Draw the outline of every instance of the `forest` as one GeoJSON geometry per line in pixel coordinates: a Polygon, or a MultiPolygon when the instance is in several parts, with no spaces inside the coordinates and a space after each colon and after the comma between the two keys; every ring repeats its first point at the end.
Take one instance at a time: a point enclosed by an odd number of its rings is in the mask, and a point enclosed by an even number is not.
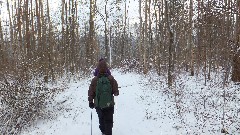
{"type": "Polygon", "coordinates": [[[205,84],[216,74],[223,74],[220,85],[224,88],[230,81],[236,82],[238,85],[240,81],[240,0],[55,0],[55,3],[51,0],[0,0],[0,94],[0,123],[4,123],[0,128],[0,132],[15,132],[28,125],[36,118],[43,115],[46,101],[57,93],[63,90],[59,88],[50,88],[46,85],[56,83],[59,78],[65,78],[69,79],[76,74],[78,78],[83,78],[89,75],[100,58],[105,58],[111,68],[121,68],[145,74],[154,69],[159,76],[165,76],[167,84],[170,89],[174,86],[178,75],[183,72],[187,72],[191,76],[204,76],[205,84]],[[19,120],[19,115],[23,116],[25,120],[19,120]],[[131,10],[133,2],[136,10],[131,10]],[[129,17],[133,14],[136,16],[135,19],[129,17]],[[57,7],[53,7],[54,3],[57,7]]]}

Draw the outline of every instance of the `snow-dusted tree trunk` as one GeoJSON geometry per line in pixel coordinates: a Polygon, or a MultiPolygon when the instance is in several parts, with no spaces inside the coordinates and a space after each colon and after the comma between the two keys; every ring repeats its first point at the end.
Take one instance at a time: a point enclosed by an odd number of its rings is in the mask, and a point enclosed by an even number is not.
{"type": "Polygon", "coordinates": [[[90,0],[90,16],[89,25],[90,29],[89,27],[89,32],[88,41],[86,49],[86,54],[87,58],[85,59],[87,59],[86,63],[86,67],[88,67],[92,65],[94,61],[93,60],[94,55],[93,52],[94,36],[94,26],[95,10],[95,5],[96,7],[95,3],[96,4],[95,0],[90,0]]]}
{"type": "Polygon", "coordinates": [[[143,37],[142,30],[142,0],[139,0],[139,22],[140,20],[139,29],[139,35],[138,46],[139,56],[139,60],[140,64],[144,63],[141,61],[143,61],[142,46],[143,37]]]}
{"type": "Polygon", "coordinates": [[[155,20],[155,24],[156,32],[155,30],[156,34],[155,32],[156,37],[156,41],[154,42],[155,46],[155,49],[153,49],[153,54],[154,62],[158,75],[160,75],[161,68],[160,67],[160,45],[161,47],[160,38],[160,13],[161,13],[160,6],[160,2],[156,1],[154,1],[154,15],[156,19],[155,20]]]}
{"type": "Polygon", "coordinates": [[[12,47],[13,37],[13,32],[12,19],[9,6],[9,0],[7,0],[7,10],[9,15],[9,19],[10,31],[10,41],[12,47]]]}
{"type": "MultiPolygon", "coordinates": [[[[0,61],[2,64],[4,60],[3,49],[3,41],[4,43],[3,38],[2,23],[2,20],[0,16],[0,61]]],[[[3,67],[1,63],[0,69],[1,71],[3,67]]]]}
{"type": "Polygon", "coordinates": [[[192,33],[193,33],[192,27],[193,23],[192,25],[193,21],[192,22],[193,17],[193,0],[190,0],[190,4],[189,17],[189,28],[188,39],[189,43],[188,41],[189,46],[189,50],[188,54],[189,52],[189,56],[190,66],[191,76],[194,76],[194,67],[193,63],[194,65],[193,54],[193,44],[192,35],[193,37],[192,33]]]}
{"type": "Polygon", "coordinates": [[[109,47],[109,43],[108,30],[108,24],[107,26],[108,22],[108,20],[109,14],[108,16],[107,8],[108,0],[105,0],[105,7],[104,5],[105,10],[104,8],[105,14],[104,26],[105,28],[104,32],[105,36],[105,57],[107,60],[108,62],[110,60],[109,55],[109,49],[110,51],[109,47]]]}
{"type": "Polygon", "coordinates": [[[30,55],[31,50],[30,45],[30,28],[29,21],[30,23],[29,14],[29,5],[28,7],[29,3],[29,0],[26,0],[24,4],[25,5],[24,10],[25,8],[24,14],[25,12],[25,18],[24,16],[26,24],[25,23],[26,27],[25,32],[26,49],[25,47],[26,51],[24,52],[27,52],[27,57],[28,55],[27,59],[28,58],[32,57],[30,55]]]}
{"type": "Polygon", "coordinates": [[[236,82],[240,82],[240,49],[238,49],[237,54],[236,52],[233,58],[233,66],[232,77],[232,81],[236,82]]]}
{"type": "Polygon", "coordinates": [[[172,87],[173,83],[173,51],[174,41],[174,37],[173,28],[172,30],[170,19],[171,21],[170,14],[172,14],[171,10],[169,9],[169,5],[167,4],[169,4],[167,0],[165,0],[165,11],[166,23],[167,31],[169,35],[168,50],[169,55],[168,58],[168,87],[172,87]]]}
{"type": "Polygon", "coordinates": [[[143,39],[144,43],[143,47],[144,45],[143,55],[143,59],[144,73],[146,74],[148,71],[147,62],[147,58],[146,54],[147,56],[146,52],[147,54],[148,40],[148,30],[147,32],[148,24],[148,3],[147,5],[148,1],[149,0],[145,0],[145,15],[144,30],[144,35],[143,39]]]}
{"type": "Polygon", "coordinates": [[[236,82],[240,82],[240,1],[238,0],[237,0],[236,4],[237,6],[238,12],[237,10],[236,19],[234,33],[235,40],[234,41],[234,46],[235,44],[234,50],[235,54],[234,52],[232,67],[233,67],[232,72],[232,81],[236,82]]]}

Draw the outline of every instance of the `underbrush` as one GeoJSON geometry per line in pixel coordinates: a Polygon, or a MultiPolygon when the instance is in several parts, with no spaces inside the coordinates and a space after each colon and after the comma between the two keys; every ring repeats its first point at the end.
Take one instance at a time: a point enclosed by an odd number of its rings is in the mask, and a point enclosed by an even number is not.
{"type": "Polygon", "coordinates": [[[148,109],[146,114],[152,114],[152,117],[146,116],[148,118],[159,119],[170,119],[174,121],[173,128],[176,128],[178,134],[222,134],[220,133],[239,134],[240,132],[240,108],[239,104],[240,98],[240,89],[239,85],[237,85],[230,81],[224,88],[222,84],[223,80],[220,74],[215,76],[215,78],[208,80],[206,84],[205,83],[204,76],[195,77],[197,76],[188,76],[187,73],[178,74],[175,81],[174,87],[170,89],[167,87],[165,78],[163,76],[159,76],[155,73],[149,73],[147,77],[148,78],[144,77],[143,86],[143,91],[147,94],[142,98],[148,102],[152,106],[146,105],[148,109]],[[159,113],[159,112],[155,110],[157,105],[162,110],[166,110],[168,111],[159,113]],[[160,104],[162,101],[165,105],[164,106],[160,104]],[[151,89],[151,92],[146,90],[151,89]],[[152,95],[156,96],[153,99],[152,95]],[[157,113],[154,116],[153,112],[157,113]]]}
{"type": "Polygon", "coordinates": [[[2,135],[19,134],[22,129],[27,127],[29,126],[39,118],[43,119],[48,117],[48,113],[46,111],[47,105],[51,102],[53,101],[53,97],[55,96],[57,92],[61,91],[61,89],[59,88],[50,88],[42,82],[43,85],[37,85],[39,86],[31,85],[33,83],[29,81],[27,81],[21,78],[16,78],[18,79],[13,79],[9,83],[5,78],[5,82],[1,82],[0,87],[0,132],[2,135]]]}

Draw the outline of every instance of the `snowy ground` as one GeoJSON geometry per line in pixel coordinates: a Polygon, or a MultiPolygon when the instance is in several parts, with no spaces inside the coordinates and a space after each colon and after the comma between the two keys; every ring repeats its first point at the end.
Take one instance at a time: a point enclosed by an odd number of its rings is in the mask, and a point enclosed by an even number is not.
{"type": "MultiPolygon", "coordinates": [[[[165,79],[151,75],[145,76],[132,73],[123,74],[117,70],[111,72],[120,85],[120,95],[115,98],[116,105],[115,106],[114,120],[113,135],[159,135],[202,134],[220,134],[222,127],[221,121],[223,102],[221,95],[222,91],[214,87],[204,87],[201,83],[197,83],[196,78],[186,77],[183,82],[178,82],[176,90],[171,91],[165,87],[165,79]],[[209,88],[213,89],[210,93],[209,88]]],[[[87,99],[87,91],[92,77],[87,78],[87,79],[76,82],[69,83],[69,88],[57,96],[53,105],[50,105],[49,110],[55,111],[56,113],[49,114],[51,119],[38,121],[31,127],[22,133],[22,135],[91,135],[91,112],[92,114],[92,135],[101,135],[100,131],[98,127],[98,118],[95,109],[89,109],[87,99]]],[[[240,108],[239,103],[239,85],[226,90],[230,91],[234,91],[236,96],[234,101],[230,102],[227,109],[236,108],[228,113],[233,119],[225,121],[226,128],[230,133],[239,134],[238,126],[240,118],[237,111],[240,108]],[[232,121],[235,123],[228,123],[232,121]]]]}

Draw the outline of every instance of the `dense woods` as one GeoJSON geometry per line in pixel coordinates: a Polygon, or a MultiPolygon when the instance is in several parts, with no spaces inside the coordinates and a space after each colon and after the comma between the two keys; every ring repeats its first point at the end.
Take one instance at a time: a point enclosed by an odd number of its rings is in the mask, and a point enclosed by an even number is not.
{"type": "MultiPolygon", "coordinates": [[[[240,81],[240,53],[239,49],[240,41],[240,0],[140,0],[136,1],[139,10],[135,12],[138,17],[137,22],[131,23],[132,21],[128,16],[133,13],[129,12],[131,1],[127,0],[59,0],[57,10],[51,10],[51,0],[7,0],[0,2],[1,9],[5,9],[5,12],[1,11],[0,26],[0,80],[4,88],[0,93],[9,89],[16,92],[22,90],[16,88],[9,84],[11,80],[18,80],[20,83],[25,84],[39,77],[41,82],[51,82],[66,75],[71,75],[78,74],[82,75],[90,73],[95,66],[98,59],[102,57],[106,58],[110,66],[114,68],[119,67],[125,67],[145,73],[151,70],[156,70],[158,74],[166,76],[169,87],[172,87],[178,73],[182,71],[186,71],[192,76],[205,75],[205,83],[212,78],[212,73],[224,73],[222,80],[223,86],[231,80],[238,82],[240,81]]],[[[37,86],[32,90],[40,90],[37,86]]],[[[16,121],[15,127],[19,128],[16,121]]],[[[1,98],[11,98],[2,96],[1,98]]],[[[24,90],[26,86],[22,86],[24,90]]]]}
{"type": "Polygon", "coordinates": [[[57,11],[51,11],[48,0],[19,0],[11,1],[7,0],[5,4],[7,16],[1,18],[0,28],[1,56],[1,74],[24,73],[25,79],[30,79],[32,75],[40,75],[52,80],[66,73],[78,73],[78,71],[83,71],[88,72],[90,67],[94,66],[97,60],[101,57],[105,57],[113,67],[123,66],[124,61],[132,62],[133,60],[138,62],[138,68],[145,73],[152,69],[156,69],[159,74],[168,73],[168,82],[171,87],[176,70],[186,70],[192,75],[202,73],[206,76],[206,80],[211,77],[211,72],[215,71],[224,70],[228,78],[233,72],[233,80],[237,81],[234,76],[238,72],[237,66],[233,66],[238,60],[236,57],[233,61],[233,56],[238,57],[237,50],[239,47],[239,4],[238,0],[212,1],[205,0],[201,1],[188,0],[182,1],[152,0],[139,0],[139,9],[138,14],[139,18],[139,22],[131,23],[128,17],[131,2],[127,1],[102,1],[103,5],[98,5],[96,0],[87,1],[67,0],[58,1],[60,6],[57,11]],[[103,23],[95,22],[99,15],[103,23]],[[83,12],[88,12],[87,17],[83,18],[83,12]],[[99,27],[104,27],[103,32],[99,31],[99,27]],[[83,26],[81,22],[85,22],[83,26]]]}

